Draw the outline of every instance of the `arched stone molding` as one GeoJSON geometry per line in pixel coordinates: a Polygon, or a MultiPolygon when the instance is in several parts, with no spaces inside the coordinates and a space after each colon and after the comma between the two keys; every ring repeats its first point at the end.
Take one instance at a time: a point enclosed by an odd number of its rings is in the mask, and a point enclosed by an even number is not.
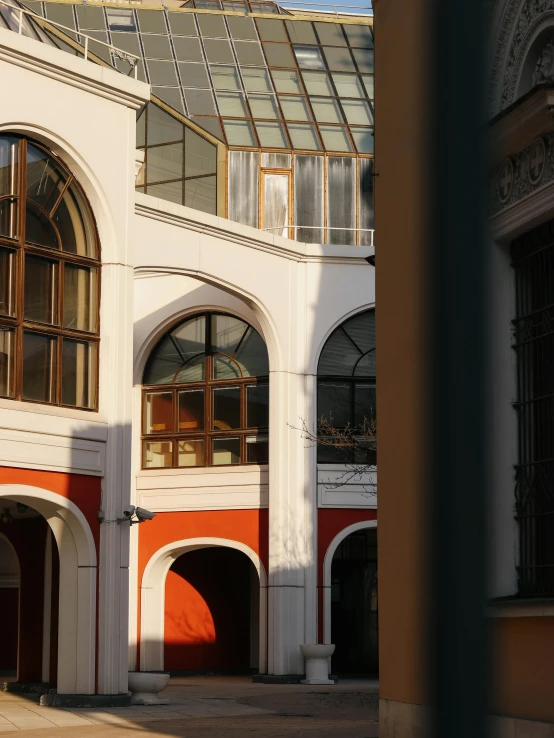
{"type": "Polygon", "coordinates": [[[84,191],[89,201],[98,231],[100,246],[100,256],[102,263],[125,263],[125,254],[119,253],[117,233],[109,199],[94,171],[80,154],[70,143],[55,132],[38,125],[19,121],[0,124],[0,133],[14,133],[34,139],[48,148],[59,156],[77,180],[84,191]]]}
{"type": "Polygon", "coordinates": [[[333,558],[339,545],[351,534],[359,530],[377,528],[377,520],[366,520],[358,522],[347,527],[340,531],[331,542],[324,557],[323,570],[323,616],[324,620],[323,635],[325,644],[331,644],[331,574],[333,558]]]}
{"type": "Polygon", "coordinates": [[[172,542],[158,550],[150,559],[143,574],[141,588],[140,659],[140,669],[144,671],[164,669],[164,629],[165,587],[167,574],[174,561],[187,552],[212,547],[222,547],[231,548],[242,552],[251,560],[258,574],[260,586],[259,623],[259,673],[266,673],[267,669],[267,577],[264,566],[255,551],[245,544],[229,539],[206,537],[201,537],[172,542]]]}
{"type": "Polygon", "coordinates": [[[15,549],[12,543],[4,534],[0,533],[0,538],[4,544],[8,547],[13,558],[12,559],[14,565],[13,571],[5,572],[0,572],[0,587],[18,587],[20,583],[20,575],[21,577],[19,558],[15,549]]]}
{"type": "Polygon", "coordinates": [[[6,498],[32,507],[46,519],[56,540],[60,563],[60,581],[58,655],[58,676],[57,691],[61,694],[95,694],[96,629],[96,588],[97,560],[95,543],[89,525],[80,509],[71,500],[45,489],[26,485],[8,484],[0,486],[0,498],[6,498]]]}

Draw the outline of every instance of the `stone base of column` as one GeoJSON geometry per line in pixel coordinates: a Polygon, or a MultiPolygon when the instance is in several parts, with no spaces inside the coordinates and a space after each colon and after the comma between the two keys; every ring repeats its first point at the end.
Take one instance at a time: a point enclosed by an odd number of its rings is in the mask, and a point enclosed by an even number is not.
{"type": "MultiPolygon", "coordinates": [[[[309,684],[307,683],[315,684],[318,682],[309,682],[305,679],[305,675],[263,675],[257,674],[252,676],[252,681],[255,683],[270,684],[309,684]]],[[[327,681],[319,682],[322,684],[334,684],[338,682],[338,676],[330,674],[327,681]]]]}
{"type": "Polygon", "coordinates": [[[24,694],[46,694],[52,687],[52,685],[47,683],[41,682],[11,681],[9,682],[1,682],[1,690],[5,692],[24,694]]]}
{"type": "Polygon", "coordinates": [[[66,694],[49,693],[41,695],[40,704],[44,706],[59,707],[83,708],[122,707],[130,706],[131,701],[131,694],[103,695],[98,694],[92,695],[66,694]]]}

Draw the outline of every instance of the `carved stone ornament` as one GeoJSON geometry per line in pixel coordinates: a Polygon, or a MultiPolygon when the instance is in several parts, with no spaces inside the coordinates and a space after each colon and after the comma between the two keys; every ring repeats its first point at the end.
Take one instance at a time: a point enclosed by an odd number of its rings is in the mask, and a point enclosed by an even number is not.
{"type": "Polygon", "coordinates": [[[505,204],[509,199],[512,189],[514,178],[514,169],[512,160],[509,158],[504,160],[498,169],[497,174],[497,188],[498,198],[502,204],[505,204]]]}
{"type": "Polygon", "coordinates": [[[529,150],[528,167],[528,174],[530,182],[534,185],[539,183],[543,174],[546,162],[546,146],[543,138],[539,137],[534,141],[529,150]]]}

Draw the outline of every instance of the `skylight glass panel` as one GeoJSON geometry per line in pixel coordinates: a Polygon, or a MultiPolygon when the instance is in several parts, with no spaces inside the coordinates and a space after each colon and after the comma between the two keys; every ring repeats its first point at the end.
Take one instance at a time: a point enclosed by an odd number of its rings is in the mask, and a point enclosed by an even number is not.
{"type": "Polygon", "coordinates": [[[285,44],[273,43],[264,43],[263,46],[267,61],[269,66],[278,67],[295,67],[296,65],[290,46],[285,44]]]}
{"type": "Polygon", "coordinates": [[[240,80],[237,68],[234,66],[212,66],[210,71],[215,89],[228,90],[241,90],[240,80]]]}
{"type": "Polygon", "coordinates": [[[374,75],[361,75],[369,98],[373,101],[374,95],[374,75]]]}
{"type": "Polygon", "coordinates": [[[182,195],[183,185],[182,180],[178,182],[150,185],[147,188],[148,195],[159,198],[165,201],[173,202],[182,205],[182,195]]]}
{"type": "Polygon", "coordinates": [[[189,177],[215,173],[217,166],[217,150],[215,146],[190,129],[185,127],[185,177],[189,177]]]}
{"type": "Polygon", "coordinates": [[[319,72],[303,72],[302,75],[307,91],[309,95],[320,95],[331,96],[335,94],[328,74],[319,72]]]}
{"type": "Polygon", "coordinates": [[[371,27],[367,26],[345,24],[343,27],[346,33],[349,42],[352,47],[358,47],[370,49],[373,49],[374,44],[372,31],[371,27]]]}
{"type": "Polygon", "coordinates": [[[230,64],[234,62],[234,59],[229,41],[224,40],[204,39],[204,47],[208,61],[212,63],[223,63],[230,64]]]}
{"type": "Polygon", "coordinates": [[[239,63],[242,65],[263,65],[265,62],[260,46],[257,42],[237,41],[235,43],[235,49],[239,63]]]}
{"type": "Polygon", "coordinates": [[[274,95],[260,94],[250,94],[248,98],[253,118],[259,118],[276,119],[280,117],[274,95]]]}
{"type": "Polygon", "coordinates": [[[281,70],[272,70],[271,73],[276,90],[283,93],[304,93],[300,80],[299,73],[295,71],[281,70]]]}
{"type": "Polygon", "coordinates": [[[286,32],[284,24],[281,20],[265,19],[257,19],[256,23],[260,37],[264,41],[288,42],[288,38],[286,32]]]}
{"type": "Polygon", "coordinates": [[[374,142],[373,129],[363,128],[358,129],[352,126],[350,130],[353,137],[357,149],[359,153],[373,153],[374,149],[374,142]]]}
{"type": "Polygon", "coordinates": [[[311,119],[307,102],[305,97],[295,96],[279,96],[279,100],[283,114],[286,120],[308,121],[311,119]]]}
{"type": "Polygon", "coordinates": [[[171,49],[168,36],[143,35],[142,40],[146,59],[173,59],[173,55],[171,49]]]}
{"type": "Polygon", "coordinates": [[[370,50],[360,49],[353,49],[354,58],[355,58],[359,71],[363,73],[368,73],[372,74],[374,70],[374,52],[370,50]]]}
{"type": "Polygon", "coordinates": [[[347,48],[344,49],[328,47],[324,47],[324,51],[328,66],[331,71],[343,71],[348,72],[350,71],[355,72],[355,67],[350,52],[347,48]]]}
{"type": "Polygon", "coordinates": [[[186,36],[196,36],[197,34],[196,26],[194,20],[194,16],[191,14],[175,12],[169,12],[168,17],[172,34],[186,36]]]}
{"type": "Polygon", "coordinates": [[[373,117],[368,103],[362,100],[350,101],[343,100],[342,105],[348,124],[369,125],[373,125],[373,117]]]}
{"type": "Polygon", "coordinates": [[[294,50],[299,67],[304,68],[318,70],[325,70],[325,64],[320,49],[314,46],[306,46],[294,45],[294,50]]]}
{"type": "Polygon", "coordinates": [[[316,45],[318,42],[313,29],[312,23],[308,22],[304,22],[286,21],[286,25],[292,44],[311,44],[316,45]]]}
{"type": "Polygon", "coordinates": [[[295,123],[288,123],[287,126],[292,143],[294,149],[320,150],[321,146],[314,126],[313,124],[295,123]]]}
{"type": "Polygon", "coordinates": [[[184,181],[185,193],[185,205],[192,208],[216,215],[217,210],[216,177],[203,177],[198,179],[188,180],[184,181]]]}
{"type": "Polygon", "coordinates": [[[325,147],[329,151],[346,152],[350,152],[353,150],[345,128],[337,126],[328,126],[320,125],[319,128],[325,147]]]}
{"type": "Polygon", "coordinates": [[[101,7],[95,7],[84,5],[78,5],[76,7],[78,23],[81,29],[98,30],[105,30],[106,24],[104,14],[104,9],[101,7]]]}
{"type": "Polygon", "coordinates": [[[224,140],[219,118],[213,117],[202,117],[194,116],[193,119],[195,123],[214,136],[220,140],[224,140]]]}
{"type": "Polygon", "coordinates": [[[343,123],[343,121],[339,106],[336,100],[331,98],[320,98],[312,97],[310,100],[315,117],[318,122],[329,123],[343,123]]]}
{"type": "Polygon", "coordinates": [[[113,31],[128,32],[136,32],[136,26],[132,9],[131,10],[107,7],[106,10],[109,28],[113,31]]]}
{"type": "Polygon", "coordinates": [[[177,86],[178,82],[175,67],[173,61],[158,61],[148,60],[147,63],[150,82],[153,85],[170,86],[177,86]]]}
{"type": "Polygon", "coordinates": [[[251,123],[248,121],[224,120],[225,131],[229,145],[254,147],[257,146],[257,142],[255,138],[251,123]]]}
{"type": "Polygon", "coordinates": [[[365,96],[364,91],[360,77],[356,74],[334,73],[332,77],[335,86],[339,97],[362,98],[365,96]]]}
{"type": "Polygon", "coordinates": [[[241,72],[245,88],[249,91],[271,92],[272,89],[268,71],[264,68],[243,68],[241,72]]]}
{"type": "Polygon", "coordinates": [[[152,147],[148,148],[147,183],[158,182],[175,179],[182,178],[183,174],[183,144],[180,143],[152,147]]]}
{"type": "Polygon", "coordinates": [[[319,40],[322,45],[339,46],[346,46],[346,41],[340,25],[335,23],[315,22],[315,27],[319,40]]]}
{"type": "Polygon", "coordinates": [[[200,42],[197,38],[193,38],[173,37],[173,41],[176,57],[178,61],[188,61],[203,62],[203,57],[200,42]]]}
{"type": "Polygon", "coordinates": [[[112,32],[111,35],[113,45],[117,48],[128,52],[137,56],[142,56],[138,39],[138,34],[129,32],[129,33],[112,32]]]}
{"type": "Polygon", "coordinates": [[[228,16],[227,21],[231,35],[234,39],[255,40],[258,38],[254,24],[253,19],[247,18],[228,16]]]}
{"type": "Polygon", "coordinates": [[[291,154],[268,152],[262,152],[261,159],[262,167],[267,168],[290,169],[291,165],[291,154]]]}
{"type": "MultiPolygon", "coordinates": [[[[108,46],[104,46],[98,42],[98,44],[93,41],[89,41],[89,51],[96,55],[108,63],[112,65],[112,59],[110,50],[108,46]]],[[[108,37],[106,31],[85,30],[84,33],[91,38],[108,44],[108,37]]],[[[81,43],[84,43],[84,38],[81,38],[81,43]]]]}
{"type": "Polygon", "coordinates": [[[257,121],[255,124],[261,146],[269,148],[287,148],[289,147],[284,130],[284,128],[282,124],[278,122],[266,121],[257,121]]]}
{"type": "Polygon", "coordinates": [[[181,95],[181,91],[179,87],[158,87],[152,86],[152,94],[158,97],[178,112],[183,113],[184,111],[181,95]]]}
{"type": "Polygon", "coordinates": [[[178,62],[179,70],[183,87],[193,87],[208,88],[210,87],[208,75],[204,64],[185,62],[178,62]]]}
{"type": "Polygon", "coordinates": [[[243,94],[234,92],[217,92],[217,101],[220,113],[221,116],[238,117],[249,117],[243,94]]]}
{"type": "Polygon", "coordinates": [[[58,3],[46,3],[46,16],[48,19],[61,24],[70,28],[75,28],[75,22],[72,5],[65,5],[58,3]]]}
{"type": "Polygon", "coordinates": [[[217,113],[211,90],[189,89],[185,88],[183,91],[188,111],[192,115],[213,115],[217,113]]]}
{"type": "Polygon", "coordinates": [[[198,9],[221,10],[222,6],[220,0],[196,0],[195,5],[198,9]]]}
{"type": "Polygon", "coordinates": [[[227,33],[224,21],[223,16],[210,15],[206,14],[201,14],[197,16],[202,36],[208,38],[227,38],[227,33]]]}
{"type": "Polygon", "coordinates": [[[177,142],[183,139],[183,124],[154,104],[148,104],[148,146],[164,143],[177,142]]]}
{"type": "Polygon", "coordinates": [[[167,32],[164,15],[164,11],[142,10],[137,9],[137,14],[139,26],[142,33],[166,34],[167,32]]]}

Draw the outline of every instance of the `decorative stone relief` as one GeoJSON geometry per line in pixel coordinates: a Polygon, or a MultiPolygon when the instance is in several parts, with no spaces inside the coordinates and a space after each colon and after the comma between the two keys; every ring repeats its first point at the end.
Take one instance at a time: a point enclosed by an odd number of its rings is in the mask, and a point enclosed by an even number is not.
{"type": "Polygon", "coordinates": [[[549,182],[554,182],[554,132],[545,136],[537,138],[531,145],[509,159],[504,160],[493,172],[490,180],[492,205],[491,214],[494,215],[506,207],[518,201],[549,182]]]}

